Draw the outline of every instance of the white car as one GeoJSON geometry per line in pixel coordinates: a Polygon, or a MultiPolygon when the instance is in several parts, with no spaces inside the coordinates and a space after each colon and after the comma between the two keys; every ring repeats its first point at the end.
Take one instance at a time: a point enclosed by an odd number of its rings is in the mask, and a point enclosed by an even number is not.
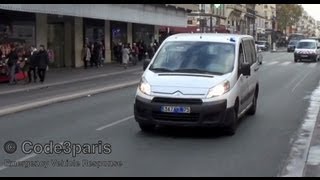
{"type": "Polygon", "coordinates": [[[224,34],[195,34],[179,34],[168,37],[162,44],[154,56],[151,61],[145,61],[144,68],[145,70],[137,89],[134,106],[134,116],[142,131],[152,131],[157,125],[174,126],[202,126],[209,127],[216,126],[224,128],[227,135],[233,135],[237,127],[238,118],[246,114],[254,115],[256,110],[259,91],[258,72],[259,66],[253,37],[246,35],[224,34]]]}
{"type": "Polygon", "coordinates": [[[320,48],[319,43],[317,40],[309,39],[304,39],[299,41],[294,51],[294,62],[296,62],[304,60],[310,60],[315,62],[319,61],[320,57],[320,48]]]}

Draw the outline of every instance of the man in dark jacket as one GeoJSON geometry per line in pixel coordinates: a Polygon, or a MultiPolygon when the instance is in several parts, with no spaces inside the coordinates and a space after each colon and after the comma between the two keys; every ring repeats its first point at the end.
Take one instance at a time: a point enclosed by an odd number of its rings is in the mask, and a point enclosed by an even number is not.
{"type": "Polygon", "coordinates": [[[16,76],[16,72],[18,57],[16,50],[16,48],[14,44],[11,44],[11,50],[7,57],[8,57],[8,65],[10,80],[9,84],[11,84],[9,85],[15,84],[17,83],[16,76]]]}
{"type": "Polygon", "coordinates": [[[39,52],[38,52],[36,57],[37,57],[36,59],[38,67],[38,75],[40,79],[40,82],[43,83],[45,79],[45,76],[47,68],[49,64],[49,59],[47,51],[45,49],[44,45],[40,45],[39,52]]]}
{"type": "Polygon", "coordinates": [[[32,74],[30,73],[33,73],[33,79],[35,83],[37,79],[36,71],[37,65],[36,59],[37,51],[37,50],[33,45],[30,50],[31,51],[31,55],[29,61],[29,69],[28,71],[29,83],[33,82],[32,81],[32,74]]]}

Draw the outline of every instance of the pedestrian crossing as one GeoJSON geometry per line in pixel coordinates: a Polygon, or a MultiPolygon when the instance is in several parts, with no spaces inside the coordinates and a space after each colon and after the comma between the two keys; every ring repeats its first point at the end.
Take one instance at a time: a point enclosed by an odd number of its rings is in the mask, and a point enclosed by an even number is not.
{"type": "Polygon", "coordinates": [[[312,68],[317,66],[318,64],[319,63],[309,62],[298,62],[296,63],[292,61],[287,61],[283,62],[279,61],[272,61],[270,62],[263,62],[262,66],[283,66],[281,67],[286,66],[303,66],[310,67],[312,68]]]}

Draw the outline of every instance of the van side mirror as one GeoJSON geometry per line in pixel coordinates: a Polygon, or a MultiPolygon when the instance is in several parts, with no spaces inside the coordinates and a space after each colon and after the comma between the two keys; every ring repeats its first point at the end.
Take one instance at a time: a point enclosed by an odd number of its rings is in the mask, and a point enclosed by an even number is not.
{"type": "Polygon", "coordinates": [[[144,72],[150,63],[151,61],[151,59],[145,59],[143,63],[143,70],[144,72]]]}
{"type": "Polygon", "coordinates": [[[245,76],[250,76],[251,74],[251,65],[249,63],[245,63],[241,65],[241,73],[245,76]]]}

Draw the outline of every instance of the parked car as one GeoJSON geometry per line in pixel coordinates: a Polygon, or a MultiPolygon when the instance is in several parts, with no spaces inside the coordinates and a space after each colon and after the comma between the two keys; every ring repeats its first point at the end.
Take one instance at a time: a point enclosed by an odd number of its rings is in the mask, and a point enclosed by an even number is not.
{"type": "Polygon", "coordinates": [[[270,47],[269,43],[266,41],[256,41],[256,43],[261,50],[264,51],[268,51],[270,47]]]}
{"type": "Polygon", "coordinates": [[[300,40],[290,40],[287,47],[287,52],[294,52],[296,46],[299,41],[300,40]]]}
{"type": "Polygon", "coordinates": [[[195,34],[179,34],[168,37],[162,44],[150,61],[145,61],[143,66],[145,70],[141,78],[141,81],[137,88],[134,106],[134,116],[142,131],[153,131],[157,125],[176,126],[217,127],[223,128],[227,135],[232,135],[236,132],[238,119],[246,114],[254,115],[256,111],[259,88],[258,74],[259,66],[257,59],[254,40],[252,36],[245,35],[225,34],[195,34]]]}
{"type": "Polygon", "coordinates": [[[300,40],[296,47],[294,51],[294,62],[296,62],[304,60],[311,60],[315,62],[319,61],[320,57],[320,46],[318,41],[317,40],[305,39],[304,40],[300,40]]]}

